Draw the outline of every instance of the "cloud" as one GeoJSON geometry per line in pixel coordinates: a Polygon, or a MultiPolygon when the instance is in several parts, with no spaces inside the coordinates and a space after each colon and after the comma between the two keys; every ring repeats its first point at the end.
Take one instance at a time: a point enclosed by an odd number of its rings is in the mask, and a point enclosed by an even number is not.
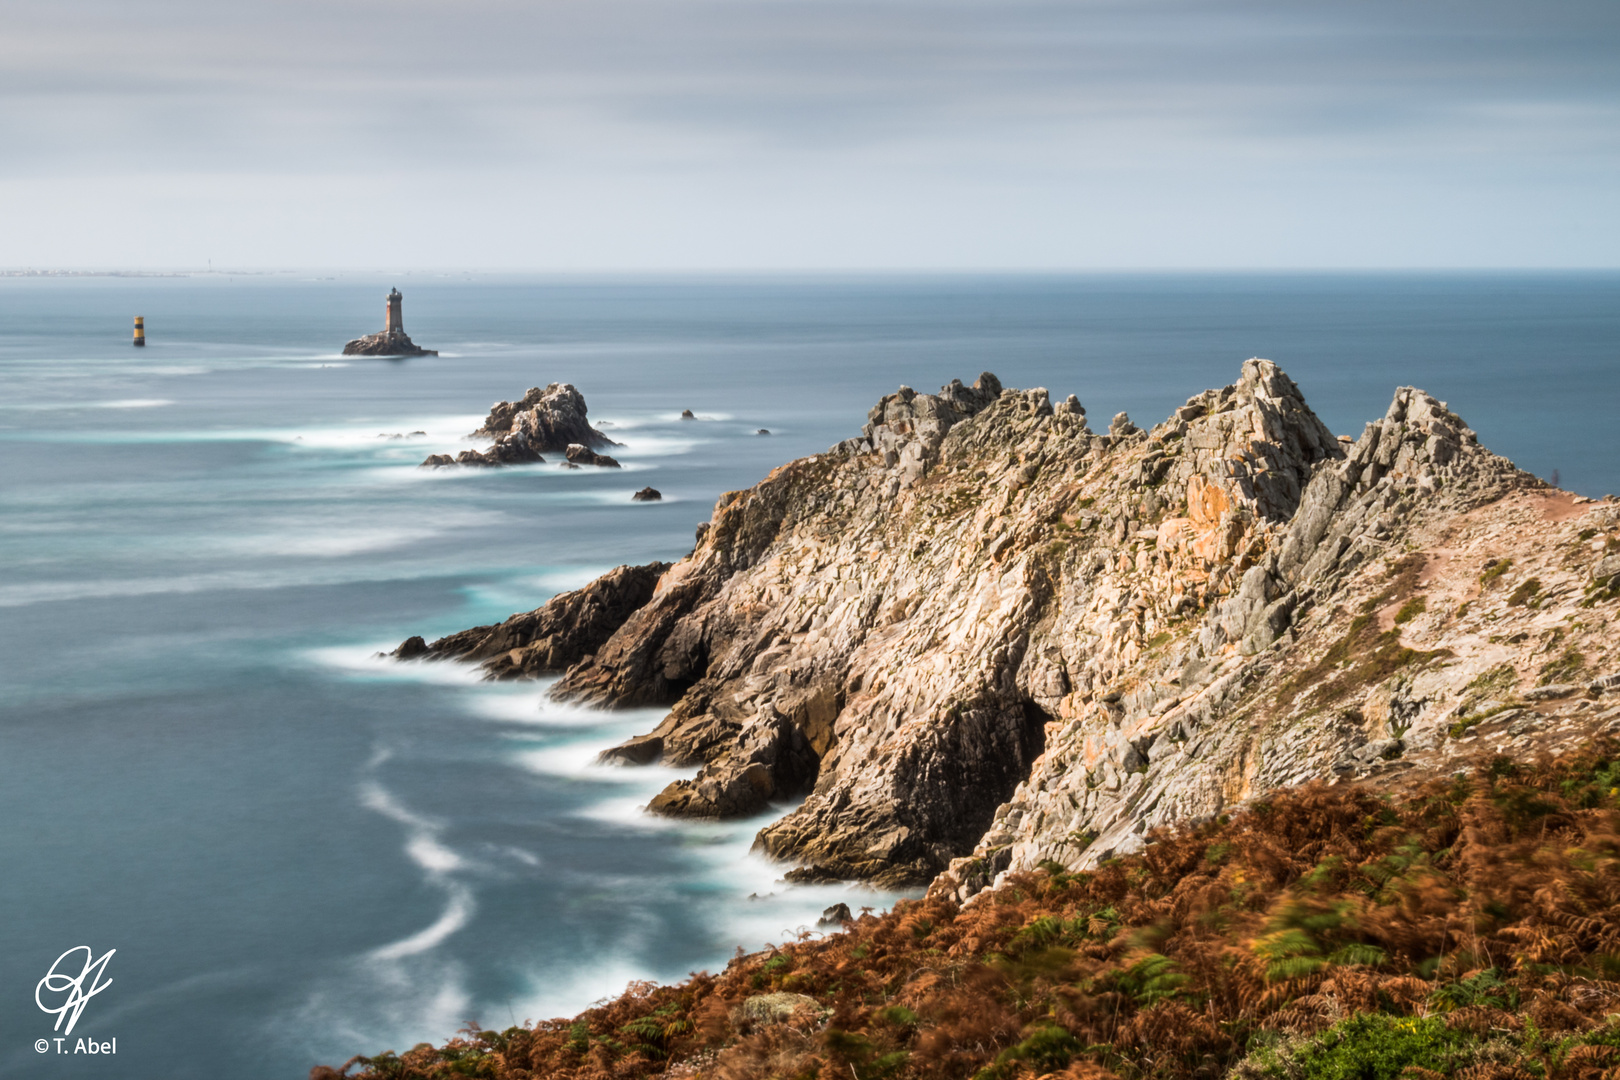
{"type": "MultiPolygon", "coordinates": [[[[1189,212],[1211,205],[1240,220],[1307,192],[1305,217],[1337,205],[1373,221],[1407,194],[1421,205],[1446,190],[1496,208],[1557,198],[1596,240],[1550,245],[1587,261],[1614,238],[1597,193],[1620,177],[1620,7],[1607,0],[1524,3],[1348,0],[500,0],[222,4],[182,0],[105,3],[11,0],[0,50],[0,180],[29,195],[68,177],[103,191],[113,179],[199,193],[229,217],[231,176],[246,191],[272,187],[291,215],[290,191],[369,186],[384,203],[393,189],[444,229],[485,221],[469,194],[518,214],[523,190],[563,198],[618,249],[605,218],[632,202],[719,226],[725,260],[759,256],[731,216],[752,217],[808,260],[826,257],[805,229],[933,207],[973,207],[965,232],[1009,226],[1002,203],[1023,201],[1051,218],[1062,192],[1109,201],[1142,227],[1149,193],[1189,212]]],[[[647,239],[623,247],[632,264],[654,264],[678,254],[647,239]]],[[[554,212],[533,238],[573,236],[574,222],[554,212]]],[[[888,262],[913,242],[896,234],[888,262]]],[[[857,265],[876,253],[851,249],[857,265]]]]}

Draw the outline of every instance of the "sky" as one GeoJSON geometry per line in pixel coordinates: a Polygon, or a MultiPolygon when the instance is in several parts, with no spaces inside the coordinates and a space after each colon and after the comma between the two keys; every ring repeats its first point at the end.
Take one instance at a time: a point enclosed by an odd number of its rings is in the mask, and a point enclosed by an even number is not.
{"type": "Polygon", "coordinates": [[[0,22],[0,266],[444,268],[541,271],[1620,267],[1620,0],[542,0],[5,0],[0,22]]]}

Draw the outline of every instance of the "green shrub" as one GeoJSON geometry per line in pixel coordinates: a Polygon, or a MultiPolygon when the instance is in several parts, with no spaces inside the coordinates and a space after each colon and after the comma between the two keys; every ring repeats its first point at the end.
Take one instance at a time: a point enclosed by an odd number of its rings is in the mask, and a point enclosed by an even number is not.
{"type": "Polygon", "coordinates": [[[1405,624],[1418,615],[1426,611],[1427,605],[1426,596],[1416,596],[1406,602],[1399,610],[1394,617],[1394,623],[1399,624],[1405,624]]]}
{"type": "Polygon", "coordinates": [[[1064,1068],[1084,1047],[1067,1029],[1054,1025],[1038,1027],[1021,1042],[1000,1052],[993,1064],[982,1069],[976,1074],[974,1080],[1011,1080],[1022,1071],[1021,1066],[1028,1065],[1038,1075],[1064,1068]]]}
{"type": "Polygon", "coordinates": [[[1532,577],[1527,579],[1515,588],[1507,601],[1507,606],[1535,606],[1534,601],[1541,589],[1541,583],[1537,577],[1532,577]]]}
{"type": "Polygon", "coordinates": [[[1440,1018],[1397,1017],[1384,1014],[1358,1014],[1311,1038],[1288,1040],[1252,1053],[1228,1075],[1236,1080],[1396,1080],[1408,1068],[1422,1068],[1450,1076],[1480,1061],[1479,1040],[1465,1033],[1449,1029],[1440,1018]]]}

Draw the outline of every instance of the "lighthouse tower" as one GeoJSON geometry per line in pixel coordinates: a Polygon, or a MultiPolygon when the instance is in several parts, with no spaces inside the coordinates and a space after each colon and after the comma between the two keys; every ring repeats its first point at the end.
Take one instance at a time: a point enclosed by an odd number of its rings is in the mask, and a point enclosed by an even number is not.
{"type": "Polygon", "coordinates": [[[386,297],[386,310],[385,335],[404,334],[402,315],[402,294],[394,287],[386,297]]]}

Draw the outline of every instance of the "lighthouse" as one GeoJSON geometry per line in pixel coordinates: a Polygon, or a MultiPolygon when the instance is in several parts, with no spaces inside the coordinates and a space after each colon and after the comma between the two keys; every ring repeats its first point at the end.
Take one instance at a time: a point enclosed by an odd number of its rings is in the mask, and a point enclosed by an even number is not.
{"type": "Polygon", "coordinates": [[[397,288],[392,288],[385,298],[385,327],[383,331],[350,341],[344,347],[342,354],[397,357],[410,356],[438,356],[437,351],[423,349],[415,345],[404,331],[402,312],[402,295],[397,288]]]}
{"type": "Polygon", "coordinates": [[[402,315],[402,295],[396,288],[392,288],[386,298],[385,335],[404,334],[402,315]]]}

